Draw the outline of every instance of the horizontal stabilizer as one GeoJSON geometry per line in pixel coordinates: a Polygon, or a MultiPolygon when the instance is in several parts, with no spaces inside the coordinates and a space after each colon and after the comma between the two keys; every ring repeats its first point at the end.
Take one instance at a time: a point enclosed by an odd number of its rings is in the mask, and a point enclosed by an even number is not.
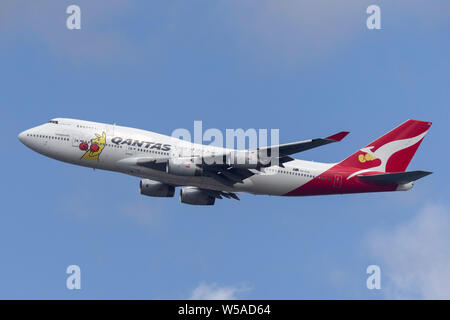
{"type": "Polygon", "coordinates": [[[366,175],[358,175],[358,179],[359,178],[364,181],[376,183],[381,184],[403,184],[411,182],[417,180],[426,176],[433,172],[421,171],[410,171],[408,172],[398,172],[382,174],[366,175]]]}

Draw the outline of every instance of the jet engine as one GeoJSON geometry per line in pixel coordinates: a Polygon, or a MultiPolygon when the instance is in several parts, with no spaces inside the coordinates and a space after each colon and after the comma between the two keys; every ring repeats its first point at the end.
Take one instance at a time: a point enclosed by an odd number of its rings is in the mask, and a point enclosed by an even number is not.
{"type": "Polygon", "coordinates": [[[144,179],[140,181],[140,193],[143,195],[155,197],[174,197],[175,187],[170,185],[155,181],[147,179],[144,179]]]}
{"type": "Polygon", "coordinates": [[[182,203],[184,203],[194,205],[214,205],[215,201],[215,197],[209,195],[206,191],[199,189],[195,187],[185,187],[180,190],[180,199],[182,203]]]}
{"type": "Polygon", "coordinates": [[[166,171],[167,173],[175,175],[184,176],[198,176],[202,174],[202,169],[198,166],[196,164],[192,158],[179,158],[177,159],[171,159],[167,162],[166,171]]]}

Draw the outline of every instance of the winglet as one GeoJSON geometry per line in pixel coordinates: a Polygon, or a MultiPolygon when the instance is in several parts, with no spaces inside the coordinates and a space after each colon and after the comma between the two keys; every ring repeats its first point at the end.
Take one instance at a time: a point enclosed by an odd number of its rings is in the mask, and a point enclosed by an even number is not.
{"type": "Polygon", "coordinates": [[[336,141],[340,141],[350,133],[346,131],[342,131],[340,132],[335,134],[331,136],[324,138],[326,139],[336,141]]]}

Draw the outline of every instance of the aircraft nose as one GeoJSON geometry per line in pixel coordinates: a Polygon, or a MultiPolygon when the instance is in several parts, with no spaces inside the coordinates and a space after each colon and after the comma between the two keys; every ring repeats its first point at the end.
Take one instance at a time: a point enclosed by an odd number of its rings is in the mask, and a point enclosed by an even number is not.
{"type": "Polygon", "coordinates": [[[27,133],[27,129],[26,131],[24,131],[20,133],[19,132],[18,138],[24,145],[25,143],[25,138],[27,133]]]}

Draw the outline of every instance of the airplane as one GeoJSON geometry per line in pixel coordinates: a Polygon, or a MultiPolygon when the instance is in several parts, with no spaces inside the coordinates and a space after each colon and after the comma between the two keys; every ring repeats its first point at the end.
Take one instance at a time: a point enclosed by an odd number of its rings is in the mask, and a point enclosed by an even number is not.
{"type": "Polygon", "coordinates": [[[293,159],[291,155],[331,143],[341,141],[349,132],[343,131],[324,138],[318,138],[273,146],[242,150],[222,148],[199,144],[152,132],[118,125],[64,118],[55,118],[43,124],[20,133],[17,138],[27,147],[45,156],[68,163],[92,168],[118,172],[141,178],[139,185],[141,195],[156,197],[174,197],[176,187],[181,187],[180,198],[182,203],[193,205],[214,205],[216,199],[230,198],[240,200],[237,193],[248,193],[258,195],[296,196],[326,195],[373,192],[404,191],[411,189],[415,181],[430,174],[426,171],[405,171],[431,125],[430,121],[408,120],[343,160],[335,163],[323,163],[293,159]]]}

